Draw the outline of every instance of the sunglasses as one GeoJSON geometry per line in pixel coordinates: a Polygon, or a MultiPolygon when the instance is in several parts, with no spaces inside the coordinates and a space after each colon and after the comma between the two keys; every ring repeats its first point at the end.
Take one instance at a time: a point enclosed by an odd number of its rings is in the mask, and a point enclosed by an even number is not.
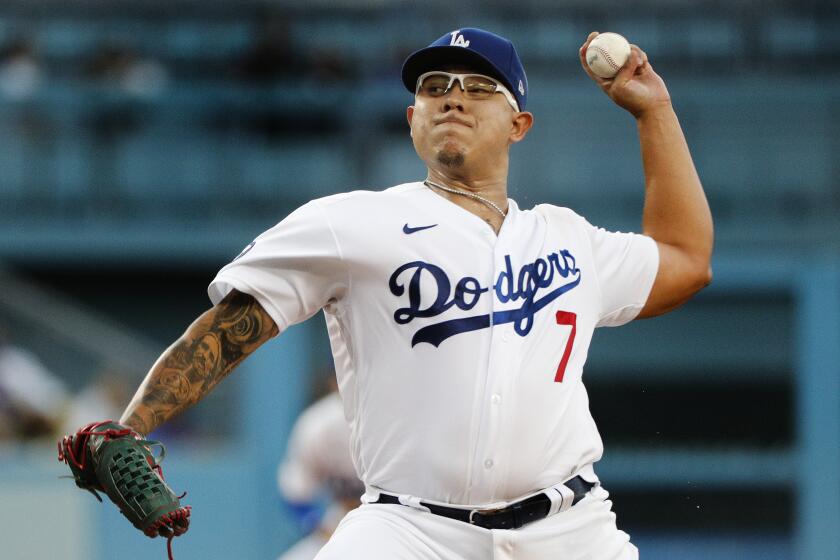
{"type": "Polygon", "coordinates": [[[422,94],[431,97],[441,97],[447,94],[457,80],[465,96],[470,99],[488,99],[497,93],[502,93],[515,111],[519,111],[516,100],[508,89],[498,81],[488,76],[479,74],[456,74],[440,71],[432,71],[420,75],[417,81],[416,94],[422,94]]]}

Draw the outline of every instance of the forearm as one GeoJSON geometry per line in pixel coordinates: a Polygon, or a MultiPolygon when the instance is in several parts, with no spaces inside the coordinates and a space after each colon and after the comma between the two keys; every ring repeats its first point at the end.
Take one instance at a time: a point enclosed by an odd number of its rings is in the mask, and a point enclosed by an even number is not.
{"type": "Polygon", "coordinates": [[[657,241],[674,247],[707,266],[711,255],[713,243],[713,227],[711,213],[684,136],[675,113],[669,102],[648,110],[641,114],[637,120],[646,184],[646,190],[643,220],[643,231],[657,241]]]}
{"type": "Polygon", "coordinates": [[[121,417],[120,422],[129,426],[141,434],[148,434],[156,428],[202,399],[244,359],[266,341],[277,334],[277,328],[274,322],[251,296],[234,291],[217,305],[200,316],[175,343],[166,350],[154,364],[121,417]]]}

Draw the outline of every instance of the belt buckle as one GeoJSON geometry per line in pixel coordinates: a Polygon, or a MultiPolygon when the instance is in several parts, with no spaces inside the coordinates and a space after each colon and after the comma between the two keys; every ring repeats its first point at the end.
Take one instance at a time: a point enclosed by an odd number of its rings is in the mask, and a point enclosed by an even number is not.
{"type": "Polygon", "coordinates": [[[475,509],[471,510],[468,518],[471,525],[477,525],[474,519],[474,515],[478,514],[485,515],[491,515],[505,510],[508,508],[497,508],[493,509],[475,509]]]}
{"type": "Polygon", "coordinates": [[[476,524],[473,518],[475,514],[482,514],[480,515],[491,514],[497,512],[505,508],[495,509],[474,509],[470,511],[469,518],[469,522],[472,526],[476,524]]]}

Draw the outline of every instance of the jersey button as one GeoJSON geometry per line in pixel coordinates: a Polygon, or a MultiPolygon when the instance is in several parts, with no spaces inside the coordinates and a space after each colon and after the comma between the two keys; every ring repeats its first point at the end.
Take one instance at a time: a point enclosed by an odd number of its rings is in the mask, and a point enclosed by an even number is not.
{"type": "Polygon", "coordinates": [[[493,394],[491,397],[491,403],[495,405],[497,405],[501,403],[501,396],[498,394],[493,394]]]}
{"type": "Polygon", "coordinates": [[[487,469],[491,469],[494,465],[494,461],[491,459],[486,459],[484,462],[484,467],[487,469]]]}

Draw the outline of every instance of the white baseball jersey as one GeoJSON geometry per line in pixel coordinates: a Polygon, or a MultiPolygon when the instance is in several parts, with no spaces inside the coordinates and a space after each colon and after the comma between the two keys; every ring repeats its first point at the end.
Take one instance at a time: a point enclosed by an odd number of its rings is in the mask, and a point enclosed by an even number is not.
{"type": "Polygon", "coordinates": [[[258,237],[238,258],[223,268],[208,289],[214,304],[233,288],[254,296],[282,330],[324,309],[345,412],[351,431],[351,453],[358,476],[368,487],[448,503],[478,505],[507,501],[562,481],[601,458],[602,443],[589,409],[581,374],[595,326],[617,326],[632,320],[645,304],[658,268],[658,252],[654,240],[638,234],[611,233],[594,227],[570,210],[545,204],[525,212],[509,199],[509,212],[497,236],[487,223],[419,183],[408,183],[379,192],[359,191],[313,200],[258,237]]]}

